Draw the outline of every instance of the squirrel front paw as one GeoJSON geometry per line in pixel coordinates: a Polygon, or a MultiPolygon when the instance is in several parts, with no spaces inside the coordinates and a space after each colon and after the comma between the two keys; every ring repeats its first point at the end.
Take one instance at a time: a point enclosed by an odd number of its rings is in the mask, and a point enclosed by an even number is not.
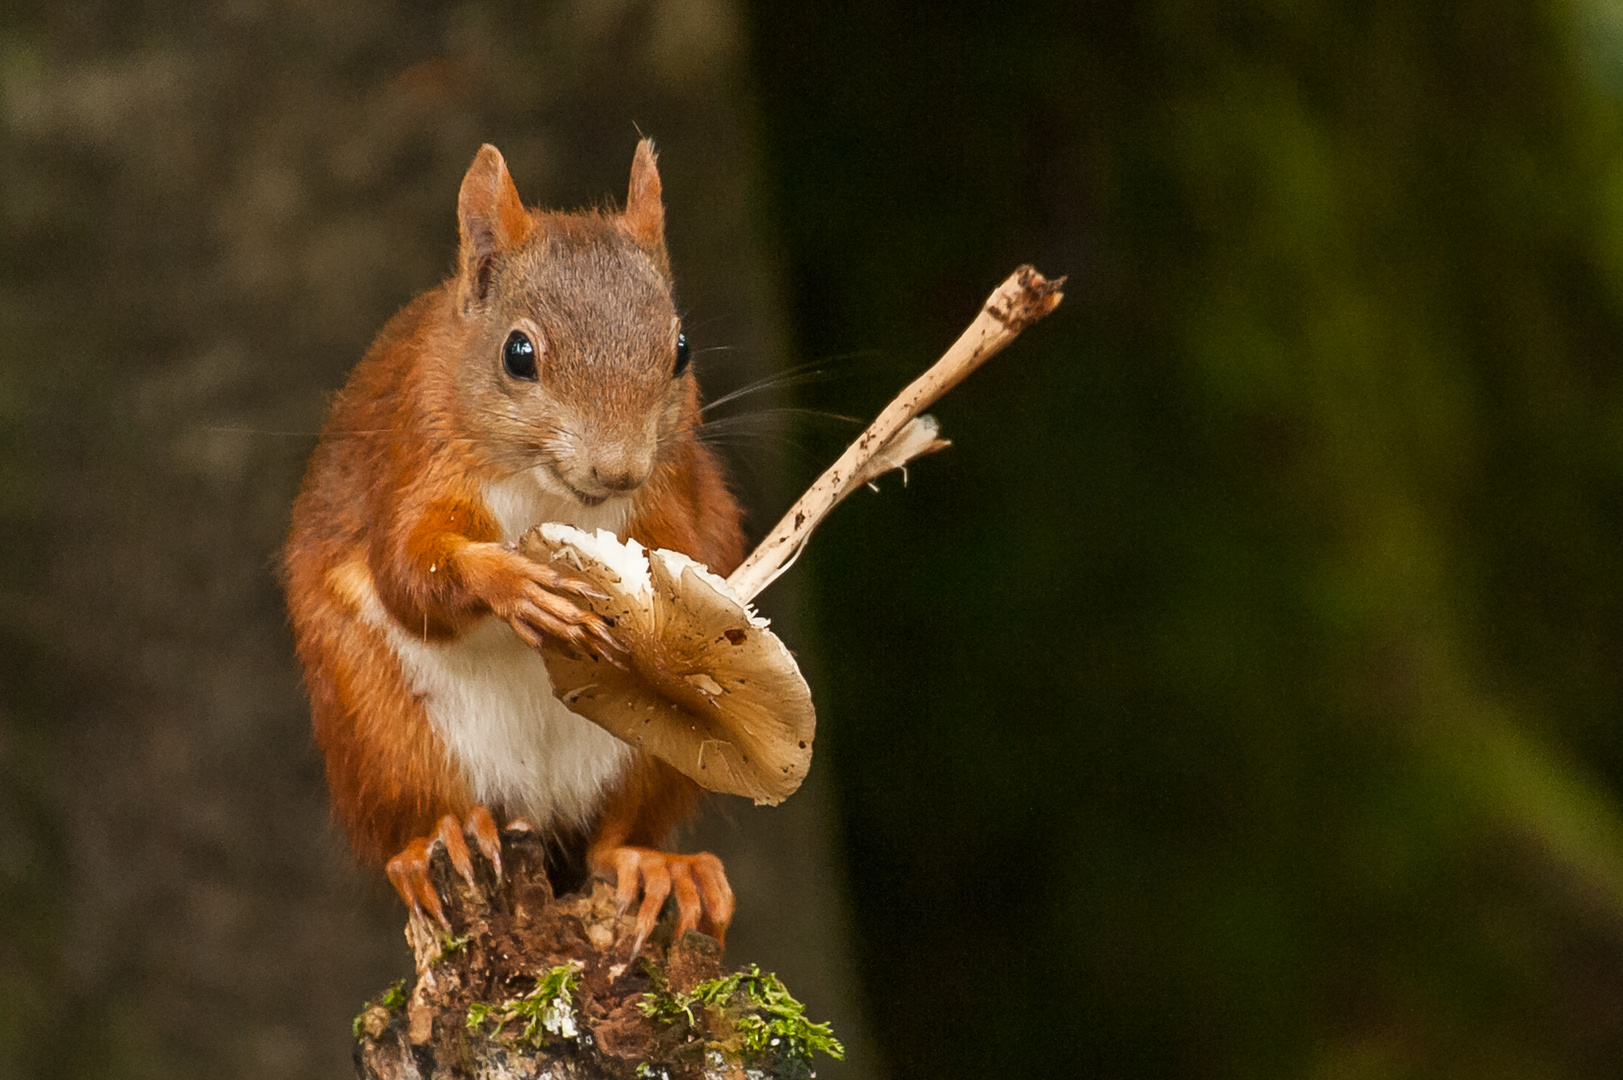
{"type": "Polygon", "coordinates": [[[538,649],[549,638],[569,644],[575,648],[623,668],[627,651],[614,636],[604,618],[578,601],[589,599],[605,600],[609,598],[593,584],[549,564],[532,561],[512,551],[486,552],[498,565],[485,573],[481,590],[492,612],[509,624],[517,636],[529,646],[538,649]]]}
{"type": "Polygon", "coordinates": [[[601,616],[577,603],[572,597],[607,599],[596,587],[543,564],[532,564],[534,568],[505,610],[496,612],[507,620],[521,639],[534,648],[539,648],[544,637],[549,636],[566,642],[601,659],[623,666],[624,648],[612,634],[601,616]]]}

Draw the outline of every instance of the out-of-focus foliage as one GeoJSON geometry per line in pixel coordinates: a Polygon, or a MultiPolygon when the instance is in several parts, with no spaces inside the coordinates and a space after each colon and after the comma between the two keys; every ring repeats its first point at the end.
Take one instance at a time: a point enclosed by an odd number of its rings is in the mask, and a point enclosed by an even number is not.
{"type": "Polygon", "coordinates": [[[822,765],[839,776],[869,996],[898,1073],[1141,1076],[1608,1076],[1623,1054],[1623,389],[1623,35],[1604,9],[1500,0],[1472,4],[1036,3],[1014,5],[755,4],[753,37],[802,352],[837,359],[853,377],[816,396],[845,412],[870,413],[944,345],[1016,261],[1072,276],[1066,305],[936,410],[956,447],[838,515],[805,556],[822,623],[822,765]]]}

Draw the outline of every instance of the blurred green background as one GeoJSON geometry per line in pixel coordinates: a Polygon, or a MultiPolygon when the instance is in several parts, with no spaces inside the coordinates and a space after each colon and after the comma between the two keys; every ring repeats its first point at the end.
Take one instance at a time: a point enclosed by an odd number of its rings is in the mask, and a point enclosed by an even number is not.
{"type": "Polygon", "coordinates": [[[481,140],[503,146],[526,200],[572,206],[622,192],[636,124],[661,142],[677,272],[702,374],[712,395],[775,373],[801,373],[736,409],[734,467],[758,534],[856,431],[827,413],[867,418],[940,352],[1017,262],[1069,277],[1065,305],[935,409],[955,446],[839,510],[764,605],[802,657],[820,706],[819,754],[808,790],[777,812],[718,803],[696,837],[726,857],[743,904],[732,959],[773,965],[853,1046],[824,1076],[1611,1077],[1623,1064],[1623,8],[1612,2],[1308,3],[742,4],[721,0],[172,4],[11,1],[0,17],[0,636],[0,1076],[342,1076],[352,1009],[407,964],[392,899],[349,860],[329,823],[270,564],[324,401],[389,313],[451,266],[455,183],[481,140]]]}
{"type": "Polygon", "coordinates": [[[866,416],[1018,259],[1072,275],[1064,308],[937,409],[955,448],[837,520],[803,563],[819,634],[824,763],[835,775],[872,1023],[899,1074],[1116,1076],[1618,1076],[1623,1066],[1623,833],[1619,829],[1620,742],[1623,248],[1623,9],[1601,4],[1046,3],[938,6],[927,16],[860,2],[758,9],[753,34],[798,343],[809,358],[867,350],[856,381],[817,399],[866,416]]]}

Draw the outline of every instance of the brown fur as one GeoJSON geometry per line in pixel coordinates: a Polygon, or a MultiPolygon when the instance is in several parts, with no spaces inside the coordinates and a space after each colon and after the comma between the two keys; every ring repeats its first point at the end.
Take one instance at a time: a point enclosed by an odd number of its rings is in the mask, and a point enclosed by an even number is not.
{"type": "MultiPolygon", "coordinates": [[[[727,574],[743,557],[740,512],[707,448],[694,435],[700,398],[692,374],[671,378],[677,329],[664,244],[660,185],[651,147],[638,146],[626,213],[553,214],[523,209],[499,152],[482,148],[464,181],[459,200],[462,245],[457,276],[420,296],[390,320],[339,394],[294,506],[285,562],[287,599],[335,811],[360,859],[380,865],[449,813],[465,819],[472,796],[381,633],[358,618],[370,588],[403,630],[430,640],[454,639],[494,613],[507,618],[523,598],[526,562],[502,545],[499,526],[482,496],[485,485],[541,461],[569,486],[594,497],[612,481],[637,480],[627,533],[646,545],[678,549],[727,574]],[[535,337],[541,378],[515,381],[500,369],[501,348],[514,326],[535,337]]],[[[655,847],[698,800],[699,788],[665,765],[639,754],[617,789],[606,796],[591,843],[593,851],[628,843],[655,847]]]]}

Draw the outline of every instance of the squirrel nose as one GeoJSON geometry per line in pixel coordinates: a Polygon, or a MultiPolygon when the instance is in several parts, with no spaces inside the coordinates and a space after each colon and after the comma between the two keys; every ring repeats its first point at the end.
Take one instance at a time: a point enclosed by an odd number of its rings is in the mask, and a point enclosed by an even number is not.
{"type": "Polygon", "coordinates": [[[601,469],[594,465],[590,471],[592,479],[601,486],[615,492],[627,492],[640,486],[646,478],[645,475],[637,475],[627,468],[601,469]]]}

